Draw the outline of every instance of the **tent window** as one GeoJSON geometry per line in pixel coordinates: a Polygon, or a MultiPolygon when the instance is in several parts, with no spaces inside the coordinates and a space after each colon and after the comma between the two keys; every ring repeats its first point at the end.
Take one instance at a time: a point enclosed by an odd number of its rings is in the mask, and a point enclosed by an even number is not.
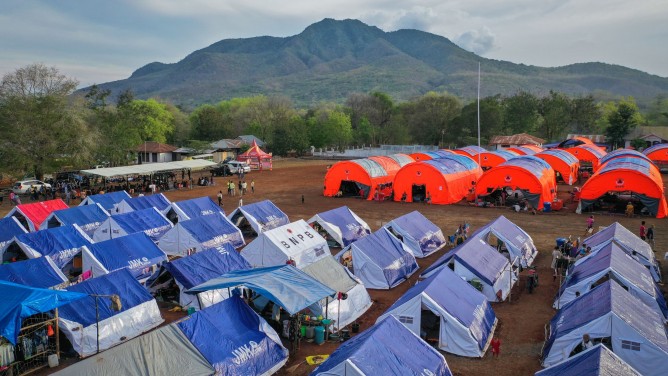
{"type": "Polygon", "coordinates": [[[325,252],[325,251],[324,247],[320,247],[315,249],[315,254],[317,257],[322,256],[325,252]]]}
{"type": "Polygon", "coordinates": [[[404,324],[407,324],[412,325],[414,321],[414,318],[411,316],[405,316],[401,315],[403,316],[399,316],[399,321],[404,324]]]}
{"type": "Polygon", "coordinates": [[[630,350],[635,351],[640,351],[640,344],[641,343],[627,340],[622,340],[621,343],[622,349],[630,350]]]}

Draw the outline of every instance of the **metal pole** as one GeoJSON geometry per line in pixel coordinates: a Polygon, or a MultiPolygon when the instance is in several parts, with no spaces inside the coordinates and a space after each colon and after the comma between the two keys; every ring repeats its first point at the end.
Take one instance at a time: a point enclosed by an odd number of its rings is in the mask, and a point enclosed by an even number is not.
{"type": "Polygon", "coordinates": [[[96,318],[96,334],[97,352],[95,353],[99,353],[100,349],[99,344],[99,313],[98,302],[98,298],[99,297],[95,296],[95,300],[96,318]]]}
{"type": "Polygon", "coordinates": [[[56,353],[59,360],[60,358],[60,353],[59,355],[60,350],[59,343],[59,317],[58,308],[56,308],[55,311],[55,335],[56,349],[56,353]]]}

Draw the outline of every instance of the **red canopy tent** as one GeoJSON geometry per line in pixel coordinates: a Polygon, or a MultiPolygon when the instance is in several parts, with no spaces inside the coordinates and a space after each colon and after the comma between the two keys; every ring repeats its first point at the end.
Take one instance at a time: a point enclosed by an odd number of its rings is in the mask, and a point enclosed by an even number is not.
{"type": "Polygon", "coordinates": [[[255,140],[253,140],[251,147],[245,152],[237,156],[237,160],[242,161],[248,163],[253,170],[263,170],[267,169],[272,170],[272,159],[273,157],[271,153],[267,153],[261,150],[257,144],[255,140]]]}

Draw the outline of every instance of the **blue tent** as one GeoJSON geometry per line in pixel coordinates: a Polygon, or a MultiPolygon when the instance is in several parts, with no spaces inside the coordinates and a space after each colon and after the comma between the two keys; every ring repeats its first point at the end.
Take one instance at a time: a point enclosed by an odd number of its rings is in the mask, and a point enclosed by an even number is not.
{"type": "Polygon", "coordinates": [[[174,226],[161,212],[154,208],[149,208],[116,215],[109,217],[105,221],[94,233],[92,237],[95,242],[103,241],[136,233],[143,232],[156,242],[169,230],[174,226]]]}
{"type": "Polygon", "coordinates": [[[367,223],[360,218],[346,206],[342,206],[325,212],[316,214],[315,216],[308,220],[308,224],[318,223],[329,236],[324,238],[331,237],[342,249],[358,239],[370,234],[371,230],[367,223]]]}
{"type": "Polygon", "coordinates": [[[197,198],[171,203],[171,209],[167,215],[173,222],[191,219],[202,216],[221,213],[225,215],[223,209],[216,204],[210,197],[201,197],[197,198]]]}
{"type": "Polygon", "coordinates": [[[626,291],[623,287],[612,281],[607,281],[562,307],[551,320],[549,336],[543,348],[542,359],[543,366],[552,366],[566,359],[569,355],[581,342],[584,334],[588,334],[594,342],[605,338],[616,354],[643,375],[658,375],[668,368],[668,343],[662,314],[655,308],[645,304],[626,291]]]}
{"type": "Polygon", "coordinates": [[[94,204],[99,204],[107,211],[111,213],[116,207],[119,203],[126,199],[130,199],[132,197],[125,191],[115,191],[117,192],[112,192],[87,196],[80,204],[79,206],[89,205],[94,204]]]}
{"type": "Polygon", "coordinates": [[[88,236],[92,236],[95,231],[109,216],[108,212],[98,204],[73,207],[68,209],[58,210],[50,214],[45,220],[39,228],[42,229],[71,225],[78,225],[88,236]]]}
{"type": "MultiPolygon", "coordinates": [[[[489,244],[495,246],[495,244],[491,244],[489,240],[491,234],[503,243],[503,248],[509,252],[511,262],[517,260],[513,265],[521,264],[524,267],[530,266],[535,258],[538,252],[531,237],[525,231],[502,215],[495,220],[480,228],[472,234],[469,238],[479,238],[489,244]]],[[[538,158],[525,156],[524,158],[533,158],[538,160],[544,162],[538,158]]]]}
{"type": "MultiPolygon", "coordinates": [[[[85,246],[89,246],[91,242],[89,238],[79,230],[73,226],[64,226],[45,230],[42,230],[31,233],[20,235],[16,237],[16,245],[30,258],[36,258],[42,256],[48,256],[54,261],[58,268],[62,269],[66,267],[74,257],[82,251],[85,246]]],[[[12,251],[12,246],[7,248],[8,253],[12,251]]]]}
{"type": "Polygon", "coordinates": [[[290,223],[288,216],[283,212],[272,202],[268,200],[248,204],[235,209],[228,217],[237,227],[244,229],[244,234],[250,234],[253,232],[258,235],[262,232],[276,228],[290,223]],[[249,225],[252,231],[246,231],[245,228],[249,225]]]}
{"type": "Polygon", "coordinates": [[[377,322],[389,315],[394,316],[414,333],[419,334],[424,330],[429,336],[431,331],[436,331],[430,336],[438,336],[439,340],[438,346],[441,350],[461,356],[474,357],[483,357],[492,338],[497,322],[495,314],[485,296],[447,267],[436,274],[412,287],[400,298],[379,318],[377,322]],[[423,309],[430,311],[437,317],[438,324],[428,327],[429,321],[423,323],[423,309]]]}
{"type": "Polygon", "coordinates": [[[119,269],[127,268],[136,279],[140,281],[147,278],[152,275],[163,262],[167,261],[167,257],[145,233],[136,233],[130,235],[100,242],[91,245],[84,250],[84,255],[90,257],[84,257],[83,262],[83,270],[87,271],[91,269],[93,276],[97,277],[119,269]]]}
{"type": "Polygon", "coordinates": [[[12,216],[10,217],[0,218],[0,254],[4,253],[6,246],[11,243],[15,236],[22,234],[24,234],[28,232],[20,223],[16,217],[12,216]]]}
{"type": "Polygon", "coordinates": [[[53,288],[68,283],[67,278],[49,257],[38,258],[0,265],[0,280],[11,282],[37,288],[53,288]]]}
{"type": "Polygon", "coordinates": [[[140,284],[136,281],[129,271],[122,269],[105,275],[90,279],[67,288],[68,291],[82,293],[88,295],[86,299],[63,306],[59,311],[60,327],[72,344],[75,350],[83,357],[97,353],[97,328],[96,299],[100,326],[99,335],[100,350],[104,350],[124,341],[135,337],[157,326],[163,322],[158,306],[152,295],[140,284]],[[119,295],[121,303],[121,311],[112,310],[109,297],[96,298],[90,295],[119,295]]]}
{"type": "Polygon", "coordinates": [[[265,297],[282,307],[290,314],[295,314],[325,298],[333,296],[336,292],[316,280],[300,270],[290,265],[277,266],[233,271],[188,290],[188,292],[193,293],[237,286],[242,285],[265,297]]]}
{"type": "Polygon", "coordinates": [[[388,230],[382,228],[370,235],[356,241],[335,256],[338,259],[350,257],[352,261],[354,275],[361,279],[366,288],[379,289],[390,289],[407,280],[419,267],[414,256],[408,247],[391,234],[388,230]]]}
{"type": "Polygon", "coordinates": [[[566,279],[563,283],[554,302],[554,307],[558,308],[575,299],[579,295],[589,291],[596,282],[603,278],[611,278],[629,291],[633,295],[650,306],[657,307],[668,319],[668,309],[663,296],[653,281],[649,271],[625,252],[615,243],[608,243],[596,252],[576,262],[571,269],[566,279]]]}
{"type": "Polygon", "coordinates": [[[390,375],[423,375],[448,376],[452,374],[443,356],[436,350],[401,324],[396,318],[390,316],[341,345],[327,360],[316,368],[311,374],[312,376],[357,375],[361,376],[390,375]]]}
{"type": "Polygon", "coordinates": [[[409,247],[415,257],[421,258],[429,255],[445,246],[446,240],[440,228],[439,228],[418,211],[414,211],[394,219],[385,225],[384,227],[394,234],[405,244],[409,247]]]}
{"type": "MultiPolygon", "coordinates": [[[[179,303],[182,307],[193,306],[202,309],[220,301],[228,297],[227,289],[203,292],[195,295],[185,293],[186,290],[194,287],[232,271],[250,269],[251,265],[228,243],[225,243],[217,248],[210,248],[196,253],[190,256],[177,259],[163,265],[164,272],[169,272],[174,279],[180,291],[180,298],[179,303]]],[[[150,281],[147,285],[151,285],[150,281]]]]}
{"type": "Polygon", "coordinates": [[[228,220],[221,212],[217,214],[197,217],[184,221],[179,221],[174,227],[163,234],[158,243],[160,248],[169,255],[184,256],[197,252],[207,248],[214,248],[226,243],[230,244],[237,249],[245,244],[241,231],[228,220]]]}
{"type": "Polygon", "coordinates": [[[640,376],[642,375],[602,344],[599,344],[562,362],[541,371],[536,372],[534,376],[640,376]]]}
{"type": "Polygon", "coordinates": [[[660,282],[660,269],[652,249],[649,244],[617,222],[612,224],[583,240],[583,244],[592,247],[592,253],[596,252],[601,247],[612,241],[619,245],[621,249],[647,267],[651,272],[655,282],[660,282]]]}
{"type": "Polygon", "coordinates": [[[48,312],[63,305],[87,297],[82,293],[36,288],[4,281],[0,281],[0,291],[2,291],[2,303],[0,306],[0,335],[15,345],[17,341],[17,337],[21,327],[23,319],[38,313],[48,312]]]}
{"type": "Polygon", "coordinates": [[[118,204],[112,214],[118,214],[150,208],[152,207],[165,214],[171,209],[171,203],[162,193],[145,196],[141,196],[124,200],[118,204]]]}
{"type": "Polygon", "coordinates": [[[178,324],[178,327],[214,368],[217,375],[271,375],[284,365],[288,358],[288,350],[283,347],[279,338],[275,331],[237,295],[229,299],[197,312],[178,324]]]}

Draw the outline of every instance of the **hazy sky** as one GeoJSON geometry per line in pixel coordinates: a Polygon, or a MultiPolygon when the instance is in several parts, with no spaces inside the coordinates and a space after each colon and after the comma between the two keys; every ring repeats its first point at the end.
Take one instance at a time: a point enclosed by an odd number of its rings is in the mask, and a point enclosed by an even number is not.
{"type": "Polygon", "coordinates": [[[387,31],[408,28],[417,29],[447,37],[461,47],[487,58],[548,67],[595,61],[621,65],[668,78],[668,0],[507,0],[503,1],[483,0],[317,0],[262,1],[253,0],[0,0],[0,76],[37,61],[56,68],[79,81],[81,86],[126,78],[137,68],[154,61],[175,63],[190,53],[223,39],[252,37],[261,35],[288,36],[300,33],[305,27],[324,18],[357,19],[387,31]]]}

